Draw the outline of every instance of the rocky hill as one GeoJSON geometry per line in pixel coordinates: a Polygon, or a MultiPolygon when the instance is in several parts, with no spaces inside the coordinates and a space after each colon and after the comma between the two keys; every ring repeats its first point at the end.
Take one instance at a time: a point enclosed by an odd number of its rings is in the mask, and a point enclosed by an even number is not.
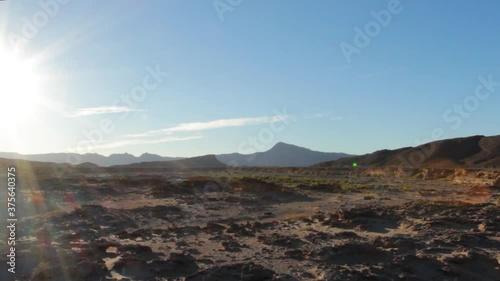
{"type": "Polygon", "coordinates": [[[427,167],[434,168],[487,168],[500,167],[500,136],[471,136],[473,137],[457,138],[432,142],[416,147],[407,147],[394,150],[381,150],[369,154],[341,159],[337,161],[331,161],[318,164],[316,167],[341,167],[352,166],[354,162],[359,167],[392,167],[415,168],[427,167]]]}

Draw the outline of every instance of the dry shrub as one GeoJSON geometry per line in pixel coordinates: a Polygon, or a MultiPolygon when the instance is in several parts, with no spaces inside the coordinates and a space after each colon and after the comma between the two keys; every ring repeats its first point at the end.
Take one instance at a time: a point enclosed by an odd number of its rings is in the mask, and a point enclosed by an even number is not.
{"type": "Polygon", "coordinates": [[[245,177],[240,179],[239,179],[231,183],[232,188],[237,189],[241,189],[239,190],[250,192],[254,191],[255,192],[270,191],[277,192],[282,191],[283,187],[283,186],[273,183],[271,183],[257,179],[253,178],[245,177]]]}
{"type": "Polygon", "coordinates": [[[366,195],[362,198],[364,198],[364,200],[371,200],[375,198],[375,196],[373,195],[366,195]]]}
{"type": "Polygon", "coordinates": [[[454,201],[446,200],[435,200],[430,202],[433,205],[437,205],[453,207],[467,207],[474,206],[474,204],[458,200],[454,201]]]}
{"type": "Polygon", "coordinates": [[[310,215],[306,213],[297,213],[295,214],[290,214],[286,216],[285,215],[285,220],[302,220],[309,219],[310,215]]]}

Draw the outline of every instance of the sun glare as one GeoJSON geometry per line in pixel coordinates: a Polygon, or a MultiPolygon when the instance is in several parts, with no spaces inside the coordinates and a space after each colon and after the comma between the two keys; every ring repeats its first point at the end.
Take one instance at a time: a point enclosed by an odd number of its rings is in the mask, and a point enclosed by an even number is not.
{"type": "Polygon", "coordinates": [[[33,64],[28,60],[21,58],[14,54],[0,49],[0,127],[14,127],[22,122],[33,118],[38,104],[40,100],[39,82],[39,77],[36,72],[33,64]]]}

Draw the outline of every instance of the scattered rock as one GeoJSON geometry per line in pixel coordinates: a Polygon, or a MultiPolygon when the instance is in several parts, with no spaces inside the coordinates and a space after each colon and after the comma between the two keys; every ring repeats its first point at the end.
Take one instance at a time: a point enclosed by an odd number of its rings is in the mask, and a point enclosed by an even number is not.
{"type": "Polygon", "coordinates": [[[252,263],[246,264],[235,264],[224,266],[210,268],[186,277],[185,281],[222,281],[220,280],[229,281],[297,281],[296,279],[290,276],[286,275],[281,276],[275,272],[260,265],[252,263]]]}
{"type": "Polygon", "coordinates": [[[246,224],[248,225],[241,224],[231,223],[229,227],[226,231],[228,233],[234,234],[237,236],[244,236],[253,237],[257,234],[255,234],[255,229],[253,226],[246,224]]]}
{"type": "Polygon", "coordinates": [[[260,236],[259,235],[258,240],[264,244],[269,245],[282,247],[289,248],[298,248],[304,245],[306,243],[305,242],[296,237],[290,236],[285,236],[275,233],[271,235],[264,236],[260,236]]]}
{"type": "Polygon", "coordinates": [[[234,241],[225,241],[223,242],[222,243],[222,247],[223,245],[225,251],[232,252],[239,252],[243,251],[240,249],[245,246],[240,245],[238,242],[234,241]]]}
{"type": "Polygon", "coordinates": [[[288,250],[284,252],[284,256],[290,258],[298,260],[303,260],[305,257],[305,255],[303,251],[298,249],[293,249],[295,250],[288,250]]]}
{"type": "Polygon", "coordinates": [[[316,243],[320,243],[331,240],[332,239],[332,235],[322,232],[311,232],[305,236],[305,239],[311,242],[316,243]]]}
{"type": "Polygon", "coordinates": [[[227,228],[222,225],[216,223],[210,222],[208,222],[206,228],[202,229],[208,233],[219,233],[225,230],[227,228]]]}
{"type": "Polygon", "coordinates": [[[363,244],[355,243],[351,243],[335,247],[325,247],[312,253],[313,259],[315,257],[321,261],[336,264],[374,264],[387,263],[391,261],[393,257],[391,253],[376,248],[374,245],[365,243],[363,244]]]}

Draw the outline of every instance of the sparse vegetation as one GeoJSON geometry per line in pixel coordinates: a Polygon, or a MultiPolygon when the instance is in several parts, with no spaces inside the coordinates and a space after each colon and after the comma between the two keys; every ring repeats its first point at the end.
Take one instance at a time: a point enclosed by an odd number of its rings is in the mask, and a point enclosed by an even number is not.
{"type": "Polygon", "coordinates": [[[306,213],[298,213],[294,214],[290,214],[285,216],[285,220],[302,220],[309,219],[310,215],[306,213]]]}
{"type": "Polygon", "coordinates": [[[364,198],[363,196],[364,200],[371,200],[375,199],[375,195],[367,194],[369,195],[365,195],[364,198]]]}
{"type": "Polygon", "coordinates": [[[400,185],[399,188],[401,191],[407,191],[412,190],[412,187],[409,185],[400,185]]]}
{"type": "MultiPolygon", "coordinates": [[[[482,185],[452,185],[448,191],[441,189],[442,181],[428,181],[425,188],[417,188],[414,178],[401,178],[397,187],[377,178],[371,178],[349,174],[332,177],[315,176],[302,173],[303,169],[294,169],[292,173],[274,173],[273,169],[268,170],[249,168],[230,173],[218,170],[214,172],[197,171],[189,173],[155,176],[145,174],[122,177],[116,175],[80,186],[78,181],[68,181],[67,187],[60,194],[44,192],[46,185],[53,187],[50,181],[44,182],[40,191],[33,192],[28,198],[33,198],[33,206],[49,206],[69,194],[77,209],[65,211],[58,209],[25,218],[32,222],[37,243],[43,246],[61,247],[95,251],[95,247],[104,252],[111,246],[117,249],[110,254],[124,252],[123,247],[143,247],[103,241],[110,234],[117,236],[118,240],[155,243],[154,235],[171,240],[182,249],[192,248],[194,253],[206,254],[207,248],[226,251],[240,252],[242,257],[235,257],[239,262],[256,254],[249,245],[254,242],[286,248],[285,252],[270,248],[268,253],[274,258],[283,256],[299,260],[304,259],[304,241],[308,241],[308,252],[327,258],[336,250],[324,256],[322,245],[328,243],[347,250],[374,246],[363,243],[376,233],[387,233],[383,238],[378,239],[376,248],[401,243],[413,243],[411,239],[392,235],[390,231],[399,227],[415,229],[424,243],[431,243],[425,237],[435,237],[436,232],[446,228],[460,234],[459,238],[443,236],[447,239],[468,239],[466,231],[477,229],[479,234],[486,234],[497,229],[491,222],[500,207],[500,201],[491,185],[493,180],[483,174],[486,183],[482,185]],[[204,187],[211,182],[221,186],[218,194],[212,193],[209,197],[204,191],[204,187]],[[76,235],[56,231],[61,228],[61,220],[75,229],[76,235]],[[195,242],[202,239],[209,247],[198,248],[195,242]],[[418,191],[427,197],[415,200],[413,191],[418,191]],[[98,237],[102,240],[96,244],[79,241],[80,237],[86,242],[98,237]],[[486,218],[479,224],[474,219],[479,215],[486,218]],[[485,197],[472,203],[466,200],[475,197],[485,197]],[[114,188],[121,192],[110,192],[114,188]],[[218,237],[216,242],[212,237],[218,237]]],[[[40,264],[30,273],[34,280],[50,280],[61,268],[56,260],[49,263],[40,264]]],[[[109,270],[103,269],[102,258],[86,263],[86,267],[71,267],[74,274],[81,276],[97,271],[99,276],[105,276],[109,270]]],[[[138,255],[145,272],[150,272],[150,257],[138,255]]],[[[379,250],[370,248],[368,252],[356,251],[354,256],[365,258],[379,250]]],[[[194,258],[188,257],[183,262],[196,263],[199,256],[193,253],[194,258]]],[[[385,250],[383,255],[400,256],[396,251],[389,254],[385,250]]],[[[166,261],[155,259],[153,264],[160,264],[166,261]]],[[[130,261],[119,262],[120,268],[130,261]]],[[[152,250],[140,248],[151,255],[152,250]]],[[[70,255],[65,260],[76,259],[70,255]]],[[[39,208],[33,211],[40,212],[44,208],[39,208]]]]}

